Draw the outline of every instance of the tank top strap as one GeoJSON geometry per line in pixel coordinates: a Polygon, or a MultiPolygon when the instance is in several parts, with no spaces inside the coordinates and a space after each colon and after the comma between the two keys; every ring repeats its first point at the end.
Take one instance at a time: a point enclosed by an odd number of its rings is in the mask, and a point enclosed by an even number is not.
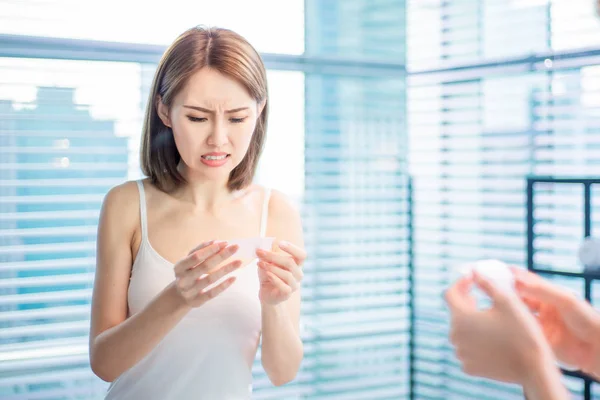
{"type": "Polygon", "coordinates": [[[146,242],[148,238],[147,227],[147,218],[146,205],[145,192],[142,180],[137,180],[136,182],[138,187],[140,200],[140,219],[141,223],[142,241],[146,242]]]}
{"type": "Polygon", "coordinates": [[[260,236],[265,238],[267,225],[268,217],[268,210],[269,202],[271,194],[271,188],[266,188],[265,192],[262,209],[261,219],[260,230],[260,236]]]}

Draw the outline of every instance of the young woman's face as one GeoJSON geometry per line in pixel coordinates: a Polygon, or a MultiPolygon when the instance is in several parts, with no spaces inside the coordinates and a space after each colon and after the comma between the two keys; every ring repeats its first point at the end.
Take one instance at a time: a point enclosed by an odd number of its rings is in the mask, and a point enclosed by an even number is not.
{"type": "Polygon", "coordinates": [[[169,111],[159,100],[159,114],[164,123],[172,128],[176,145],[189,177],[201,177],[211,179],[228,179],[230,173],[243,159],[249,147],[257,121],[265,104],[258,104],[241,84],[211,68],[203,68],[191,77],[184,88],[175,98],[169,111]]]}

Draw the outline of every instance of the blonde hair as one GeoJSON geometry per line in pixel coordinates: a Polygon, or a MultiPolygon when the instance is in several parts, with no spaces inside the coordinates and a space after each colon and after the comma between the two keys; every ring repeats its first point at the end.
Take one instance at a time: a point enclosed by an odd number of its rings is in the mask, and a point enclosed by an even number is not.
{"type": "Polygon", "coordinates": [[[152,85],[146,110],[142,134],[141,151],[141,170],[160,190],[167,190],[186,181],[177,168],[181,157],[176,147],[172,130],[163,123],[158,114],[158,100],[170,108],[176,95],[183,89],[191,76],[202,68],[210,67],[242,84],[258,104],[265,102],[263,110],[257,121],[248,150],[243,160],[230,174],[228,184],[229,190],[239,190],[249,185],[254,177],[259,157],[262,151],[266,133],[268,112],[267,95],[267,82],[264,64],[259,54],[244,38],[233,31],[221,28],[212,28],[194,27],[181,34],[166,51],[160,61],[152,85]]]}

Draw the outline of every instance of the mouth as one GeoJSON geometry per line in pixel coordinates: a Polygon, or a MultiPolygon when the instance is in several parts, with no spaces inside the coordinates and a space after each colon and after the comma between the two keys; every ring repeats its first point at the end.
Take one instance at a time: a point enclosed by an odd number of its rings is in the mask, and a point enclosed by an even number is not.
{"type": "Polygon", "coordinates": [[[212,154],[202,155],[201,158],[205,160],[212,161],[220,161],[230,157],[230,154],[226,154],[225,153],[221,154],[212,154]]]}

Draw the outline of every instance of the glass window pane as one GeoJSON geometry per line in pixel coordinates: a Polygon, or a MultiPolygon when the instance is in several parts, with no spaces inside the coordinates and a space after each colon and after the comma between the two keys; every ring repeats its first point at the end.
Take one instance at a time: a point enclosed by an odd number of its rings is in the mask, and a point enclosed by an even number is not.
{"type": "Polygon", "coordinates": [[[307,24],[306,31],[306,53],[311,56],[332,57],[337,56],[352,60],[363,60],[403,64],[405,60],[405,28],[406,24],[405,9],[405,0],[363,0],[333,1],[307,0],[306,5],[307,24]]]}
{"type": "MultiPolygon", "coordinates": [[[[0,397],[24,393],[28,396],[59,393],[100,397],[107,387],[89,370],[88,351],[89,306],[95,263],[96,226],[103,197],[109,188],[126,180],[139,178],[139,147],[142,119],[150,85],[156,66],[126,63],[0,58],[0,332],[0,367],[5,373],[0,385],[0,397]]],[[[290,71],[269,71],[271,112],[265,152],[258,171],[257,182],[284,191],[300,204],[303,198],[304,128],[304,73],[290,71]]],[[[255,393],[259,394],[269,387],[262,367],[257,364],[255,393]]]]}
{"type": "Polygon", "coordinates": [[[101,202],[108,189],[135,174],[135,168],[130,163],[129,143],[140,130],[141,68],[136,64],[32,59],[0,59],[0,215],[0,358],[3,371],[0,394],[10,396],[24,393],[41,396],[52,391],[60,398],[70,393],[100,396],[106,385],[93,376],[88,366],[89,305],[95,265],[96,227],[101,202]]]}
{"type": "Polygon", "coordinates": [[[204,1],[173,0],[168,3],[137,0],[120,1],[116,0],[93,1],[65,0],[0,0],[0,33],[120,42],[168,45],[183,31],[196,25],[219,26],[231,29],[244,36],[261,52],[293,54],[302,54],[304,50],[304,5],[302,0],[260,0],[250,1],[238,0],[204,1]]]}

